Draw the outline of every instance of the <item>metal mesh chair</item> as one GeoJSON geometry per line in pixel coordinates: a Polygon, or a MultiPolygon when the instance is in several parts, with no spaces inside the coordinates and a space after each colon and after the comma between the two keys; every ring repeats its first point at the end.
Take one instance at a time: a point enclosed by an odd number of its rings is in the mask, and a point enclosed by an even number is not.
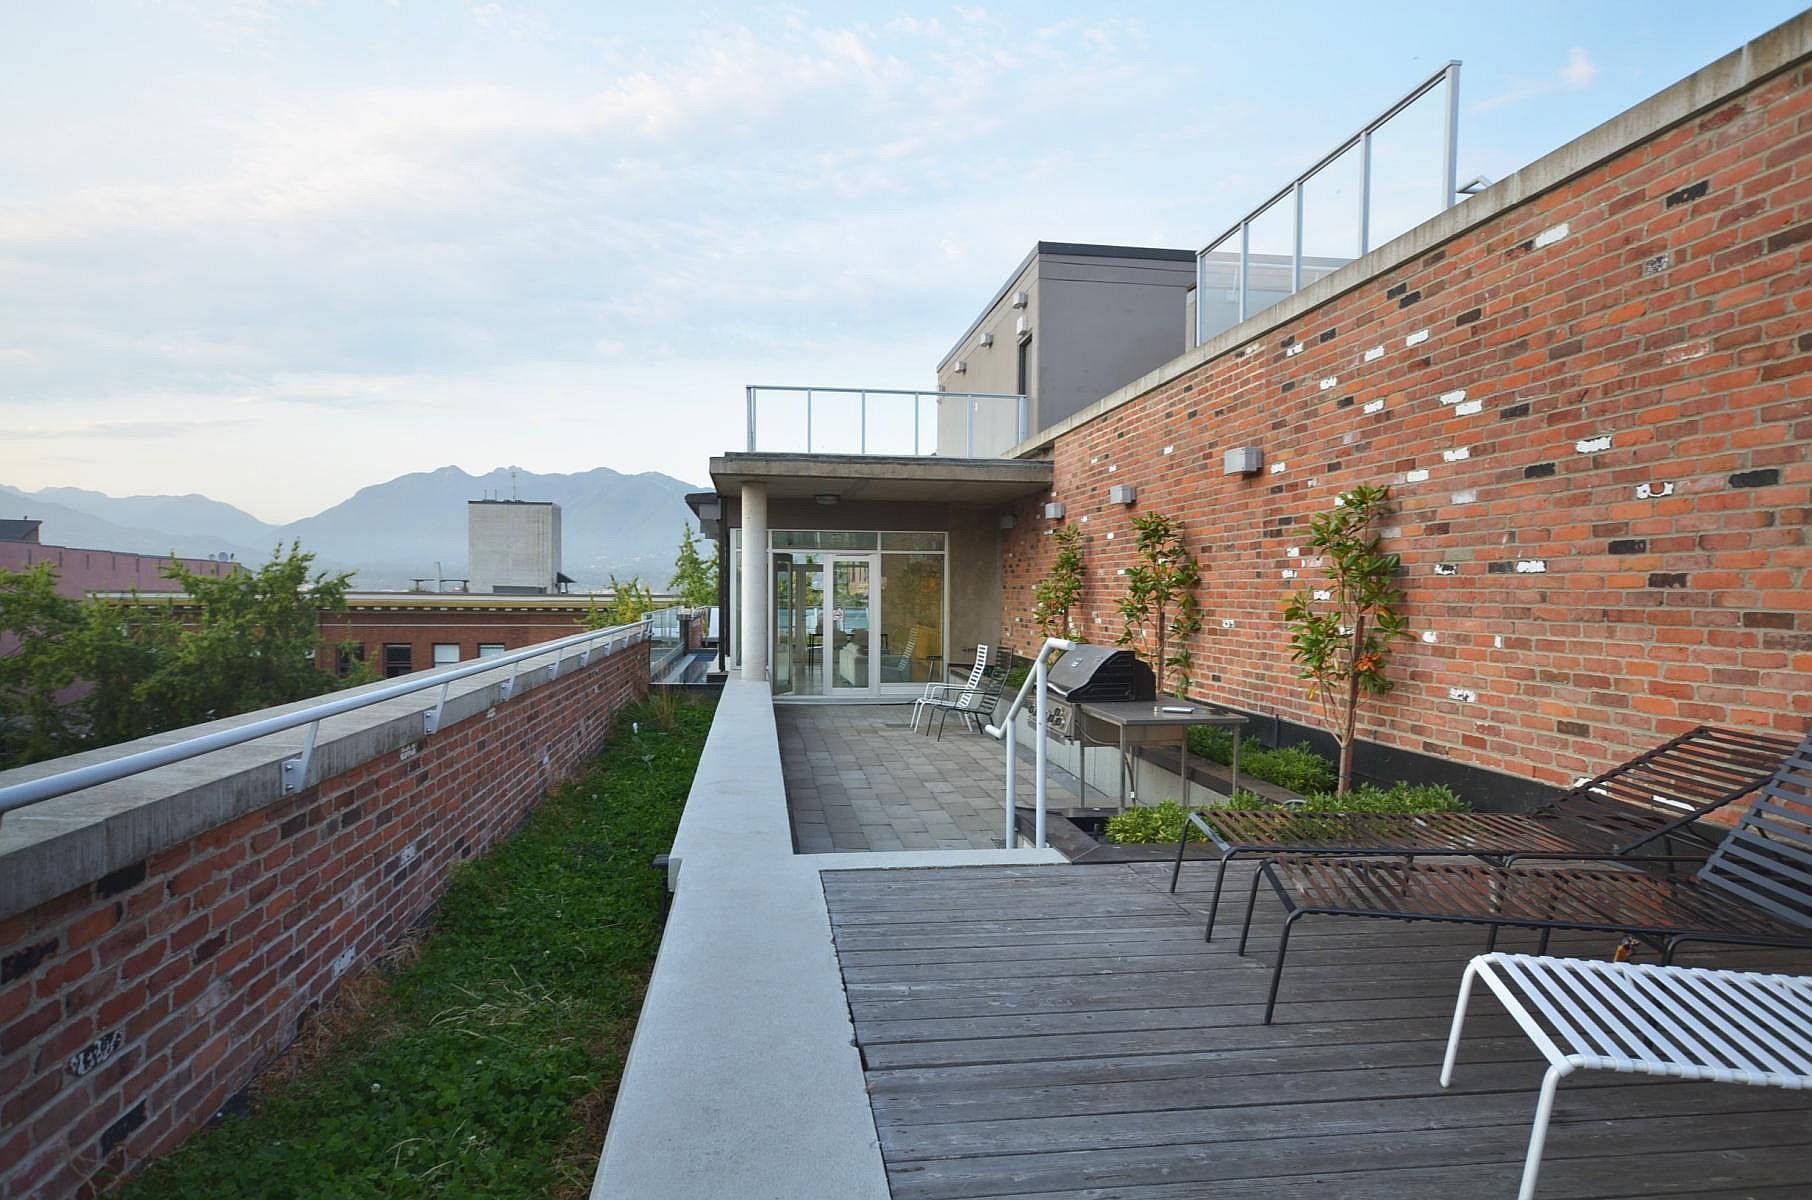
{"type": "MultiPolygon", "coordinates": [[[[991,648],[984,643],[977,646],[975,660],[967,681],[960,684],[933,682],[927,684],[922,695],[914,701],[911,715],[910,728],[916,731],[921,714],[937,707],[937,702],[953,701],[966,692],[974,689],[981,683],[991,657],[991,648]]],[[[930,732],[930,723],[927,719],[926,733],[930,732]]]]}
{"type": "Polygon", "coordinates": [[[1700,818],[1745,797],[1764,784],[1796,745],[1783,735],[1700,726],[1578,785],[1532,813],[1337,814],[1210,809],[1192,814],[1179,839],[1169,890],[1176,891],[1190,828],[1198,830],[1222,851],[1205,936],[1211,941],[1228,861],[1237,857],[1286,853],[1325,856],[1375,856],[1411,859],[1430,856],[1472,856],[1502,865],[1531,858],[1622,859],[1651,851],[1670,857],[1676,840],[1712,849],[1692,827],[1700,818]]]}
{"type": "Polygon", "coordinates": [[[1502,926],[1540,929],[1542,950],[1554,928],[1632,935],[1660,947],[1665,963],[1687,942],[1812,947],[1812,736],[1810,732],[1760,789],[1739,819],[1691,878],[1598,866],[1497,867],[1387,862],[1351,856],[1277,856],[1254,873],[1238,952],[1245,953],[1260,884],[1269,881],[1287,912],[1278,944],[1264,1020],[1271,1021],[1292,926],[1304,915],[1333,915],[1488,925],[1488,951],[1502,926]]]}

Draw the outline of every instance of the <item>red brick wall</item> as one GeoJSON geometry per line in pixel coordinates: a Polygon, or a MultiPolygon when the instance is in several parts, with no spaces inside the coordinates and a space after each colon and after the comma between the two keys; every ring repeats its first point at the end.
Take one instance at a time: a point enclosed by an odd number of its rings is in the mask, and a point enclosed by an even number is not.
{"type": "MultiPolygon", "coordinates": [[[[1088,534],[1087,633],[1093,641],[1113,640],[1134,511],[1160,511],[1182,519],[1202,568],[1203,631],[1193,640],[1195,694],[1255,712],[1320,724],[1288,657],[1281,602],[1320,573],[1287,551],[1304,546],[1309,518],[1355,484],[1390,484],[1400,508],[1387,547],[1402,554],[1413,641],[1398,643],[1392,673],[1399,686],[1363,717],[1363,738],[1558,783],[1703,721],[1801,733],[1812,721],[1812,241],[1812,71],[1802,65],[1698,116],[1066,434],[1055,442],[1055,495],[1088,534]],[[1259,444],[1267,466],[1256,478],[1223,478],[1222,452],[1259,444]],[[1106,504],[1109,485],[1136,485],[1135,509],[1106,504]]],[[[1020,650],[1033,645],[1031,589],[1053,554],[1035,504],[1024,504],[1005,546],[1006,614],[1020,650]]]]}
{"type": "Polygon", "coordinates": [[[59,1198],[84,1194],[88,1182],[135,1171],[194,1131],[294,1037],[304,1016],[425,912],[444,887],[450,869],[508,833],[551,785],[597,748],[622,704],[647,693],[648,651],[638,643],[472,718],[108,875],[0,923],[0,1198],[59,1198]]]}

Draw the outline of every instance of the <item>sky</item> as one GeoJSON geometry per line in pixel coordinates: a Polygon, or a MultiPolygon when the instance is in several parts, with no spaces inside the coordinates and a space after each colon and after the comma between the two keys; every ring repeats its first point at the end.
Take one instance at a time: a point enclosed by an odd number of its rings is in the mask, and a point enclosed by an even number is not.
{"type": "MultiPolygon", "coordinates": [[[[112,494],[201,492],[277,523],[313,514],[367,484],[430,468],[659,471],[700,484],[710,455],[743,446],[745,384],[934,388],[936,365],[1038,239],[1199,249],[1447,60],[1462,59],[1459,178],[1502,178],[1796,14],[1798,3],[1448,3],[795,5],[140,0],[136,2],[0,6],[0,484],[86,487],[112,494]]],[[[1402,118],[1380,157],[1381,222],[1406,226],[1439,198],[1430,158],[1438,98],[1402,118]]],[[[1338,252],[1339,224],[1310,219],[1310,251],[1338,252]]]]}

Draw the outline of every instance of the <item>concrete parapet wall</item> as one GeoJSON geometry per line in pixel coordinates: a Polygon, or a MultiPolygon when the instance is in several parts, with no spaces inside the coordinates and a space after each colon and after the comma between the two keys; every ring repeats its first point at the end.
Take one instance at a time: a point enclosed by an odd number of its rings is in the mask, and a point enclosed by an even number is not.
{"type": "MultiPolygon", "coordinates": [[[[1357,484],[1391,485],[1397,510],[1384,532],[1385,549],[1401,553],[1411,640],[1396,643],[1390,673],[1398,688],[1365,709],[1359,734],[1381,748],[1562,784],[1704,722],[1803,733],[1812,713],[1812,205],[1812,15],[1802,15],[1593,132],[1104,400],[1021,449],[1053,457],[1053,493],[1086,535],[1087,586],[1079,611],[1088,638],[1110,642],[1122,628],[1116,605],[1133,559],[1132,516],[1156,511],[1181,519],[1201,569],[1202,630],[1191,639],[1195,696],[1288,722],[1323,724],[1292,663],[1281,608],[1290,592],[1327,585],[1308,541],[1310,520],[1357,484]],[[1264,455],[1258,475],[1224,476],[1223,452],[1256,445],[1264,455]],[[1136,486],[1136,505],[1109,503],[1110,483],[1136,486]]],[[[1032,592],[1054,557],[1039,499],[1023,503],[1003,543],[1007,625],[1021,652],[1035,645],[1032,592]]]]}
{"type": "MultiPolygon", "coordinates": [[[[323,722],[310,775],[317,781],[292,796],[281,795],[281,762],[301,749],[303,728],[33,806],[0,819],[0,1199],[83,1196],[165,1153],[210,1118],[295,1036],[310,1014],[433,906],[454,867],[508,834],[551,787],[597,749],[622,706],[648,692],[648,647],[636,640],[581,666],[574,648],[549,681],[550,657],[523,663],[510,700],[499,698],[508,666],[453,684],[437,734],[421,732],[437,690],[392,700],[323,722]]],[[[196,735],[191,729],[0,775],[2,784],[196,735]]],[[[280,709],[217,724],[243,723],[280,709]]]]}

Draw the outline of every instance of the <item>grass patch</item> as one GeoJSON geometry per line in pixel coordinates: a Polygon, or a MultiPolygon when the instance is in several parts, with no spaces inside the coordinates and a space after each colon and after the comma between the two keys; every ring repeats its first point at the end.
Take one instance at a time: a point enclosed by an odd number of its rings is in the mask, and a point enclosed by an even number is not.
{"type": "Polygon", "coordinates": [[[580,1197],[589,1190],[612,1099],[658,941],[662,881],[649,860],[670,847],[714,710],[713,703],[665,701],[631,706],[620,715],[609,744],[583,776],[559,787],[511,839],[456,871],[425,939],[354,982],[259,1087],[254,1113],[198,1135],[124,1189],[128,1200],[289,1197],[580,1197]]]}
{"type": "MultiPolygon", "coordinates": [[[[1309,796],[1302,805],[1275,806],[1251,792],[1240,791],[1226,807],[1246,811],[1274,809],[1303,817],[1303,836],[1324,836],[1336,827],[1327,821],[1317,827],[1312,820],[1315,814],[1342,813],[1413,814],[1469,810],[1469,805],[1445,785],[1398,783],[1387,788],[1367,784],[1340,797],[1327,792],[1309,796]]],[[[1175,842],[1181,837],[1189,810],[1171,800],[1157,805],[1131,808],[1109,819],[1105,830],[1107,840],[1117,844],[1175,842]]],[[[1190,840],[1201,840],[1200,831],[1190,827],[1190,840]]]]}

